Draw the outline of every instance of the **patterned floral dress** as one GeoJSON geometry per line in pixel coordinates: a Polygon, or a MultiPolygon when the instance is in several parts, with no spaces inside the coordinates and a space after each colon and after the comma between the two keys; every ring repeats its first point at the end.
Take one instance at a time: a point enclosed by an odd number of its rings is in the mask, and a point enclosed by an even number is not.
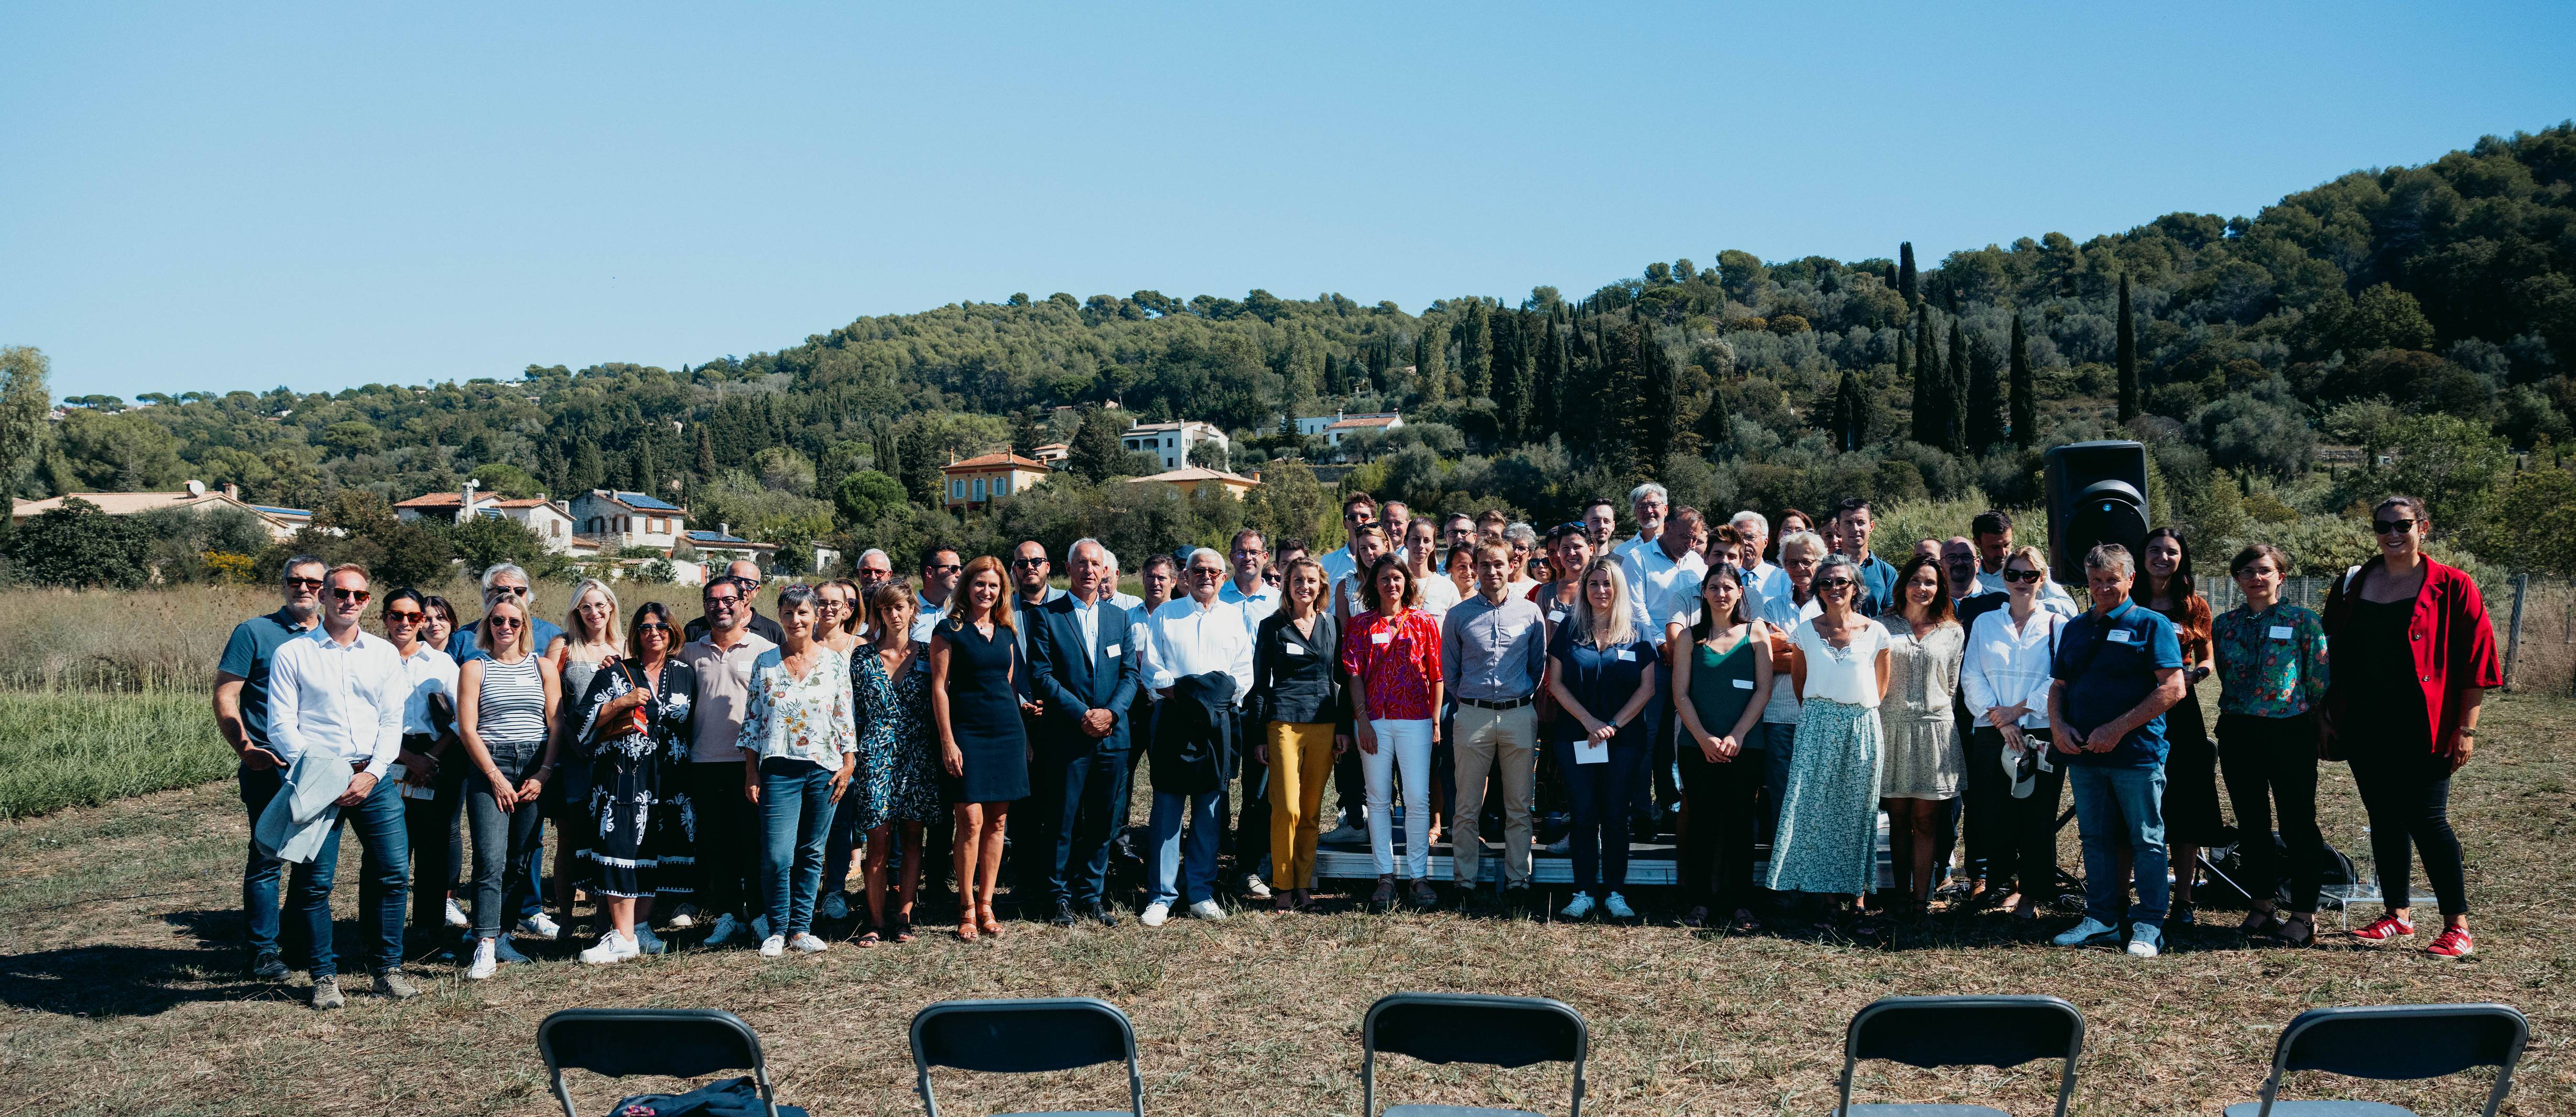
{"type": "Polygon", "coordinates": [[[853,652],[853,688],[859,712],[858,770],[847,793],[857,798],[857,825],[863,833],[897,821],[938,822],[945,814],[933,757],[935,743],[931,720],[928,659],[917,647],[896,678],[890,678],[881,658],[872,648],[860,647],[853,652]]]}
{"type": "Polygon", "coordinates": [[[592,820],[591,841],[577,855],[591,865],[590,889],[605,896],[637,898],[688,893],[689,874],[682,870],[693,862],[695,818],[680,774],[689,760],[695,673],[673,657],[661,665],[654,696],[635,712],[603,729],[597,722],[602,707],[635,689],[634,663],[596,671],[581,703],[575,747],[587,756],[591,780],[585,815],[592,820]],[[644,727],[640,734],[632,729],[639,713],[644,727]]]}

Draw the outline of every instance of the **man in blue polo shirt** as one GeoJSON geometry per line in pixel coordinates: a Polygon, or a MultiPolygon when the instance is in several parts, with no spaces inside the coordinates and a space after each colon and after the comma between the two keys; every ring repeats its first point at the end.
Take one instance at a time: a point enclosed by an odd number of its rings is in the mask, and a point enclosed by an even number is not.
{"type": "Polygon", "coordinates": [[[2128,600],[2135,560],[2123,546],[2102,543],[2083,558],[2093,608],[2065,624],[2058,641],[2047,713],[2077,813],[2086,889],[2086,916],[2077,926],[2053,940],[2059,946],[2080,946],[2116,938],[2128,884],[2117,879],[2123,849],[2133,860],[2138,901],[2127,912],[2132,924],[2127,953],[2142,958],[2159,954],[2170,889],[2161,805],[2167,749],[2164,712],[2184,698],[2183,664],[2174,627],[2165,617],[2128,600]]]}
{"type": "MultiPolygon", "coordinates": [[[[278,648],[314,628],[328,565],[319,555],[303,554],[290,558],[281,571],[281,609],[240,623],[233,631],[219,660],[212,702],[219,734],[237,751],[239,795],[254,831],[263,812],[284,784],[281,757],[271,746],[268,711],[271,668],[278,648]]],[[[264,856],[252,841],[244,872],[241,894],[252,975],[264,981],[284,981],[291,971],[281,955],[280,860],[264,856]]],[[[299,965],[310,965],[313,944],[299,922],[292,946],[299,965]]]]}

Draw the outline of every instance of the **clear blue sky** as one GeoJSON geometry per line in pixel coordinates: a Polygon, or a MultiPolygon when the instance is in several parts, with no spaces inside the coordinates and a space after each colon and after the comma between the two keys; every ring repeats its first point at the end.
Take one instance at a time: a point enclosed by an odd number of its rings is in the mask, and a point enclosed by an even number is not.
{"type": "Polygon", "coordinates": [[[57,394],[333,387],[513,375],[526,364],[681,363],[779,348],[857,317],[1028,293],[1342,294],[1408,307],[1467,292],[1517,298],[1541,282],[1579,293],[1664,260],[1740,247],[1765,257],[1889,255],[1908,238],[1926,258],[2055,229],[2082,239],[2183,209],[2238,215],[2352,168],[2421,162],[2487,134],[2536,129],[2576,114],[2576,14],[2563,3],[2248,5],[1556,5],[1478,10],[1429,5],[621,5],[7,5],[0,30],[0,344],[37,344],[53,356],[57,394]]]}

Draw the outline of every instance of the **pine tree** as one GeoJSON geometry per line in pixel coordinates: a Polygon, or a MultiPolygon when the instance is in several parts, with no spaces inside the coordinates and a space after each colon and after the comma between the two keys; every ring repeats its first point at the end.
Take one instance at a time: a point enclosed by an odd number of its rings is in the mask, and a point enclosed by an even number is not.
{"type": "Polygon", "coordinates": [[[1947,371],[1942,413],[1944,439],[1938,445],[1955,454],[1967,450],[1967,394],[1969,383],[1969,358],[1964,327],[1959,319],[1953,315],[1948,338],[1947,371]]]}
{"type": "Polygon", "coordinates": [[[2033,447],[2037,434],[2035,375],[2029,357],[2026,330],[2021,316],[2016,314],[2012,320],[2009,361],[2010,431],[2014,445],[2026,449],[2033,447]]]}
{"type": "Polygon", "coordinates": [[[1035,449],[1043,439],[1038,410],[1033,406],[1013,413],[1010,452],[1025,456],[1033,456],[1035,449]]]}
{"type": "Polygon", "coordinates": [[[2137,368],[2136,335],[2129,278],[2124,274],[2121,278],[2118,294],[2116,334],[2117,390],[2117,413],[2119,422],[2126,424],[2135,419],[2140,411],[2140,388],[2137,368]]]}
{"type": "Polygon", "coordinates": [[[1909,307],[1919,306],[1921,302],[1918,271],[1913,247],[1910,242],[1902,242],[1900,248],[1900,262],[1898,266],[1896,284],[1899,292],[1909,307]]]}
{"type": "Polygon", "coordinates": [[[1971,343],[1970,381],[1964,400],[1966,404],[1966,447],[1970,452],[1983,453],[2003,441],[2005,434],[2005,401],[1996,362],[1989,343],[1981,335],[1971,343]]]}

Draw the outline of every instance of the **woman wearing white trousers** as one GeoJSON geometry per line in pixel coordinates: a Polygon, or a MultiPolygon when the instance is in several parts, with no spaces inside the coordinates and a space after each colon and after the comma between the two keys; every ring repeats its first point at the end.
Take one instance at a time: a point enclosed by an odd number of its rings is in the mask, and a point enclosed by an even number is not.
{"type": "Polygon", "coordinates": [[[1393,556],[1380,557],[1362,587],[1368,609],[1352,618],[1343,635],[1340,653],[1349,679],[1354,723],[1362,756],[1371,848],[1379,881],[1370,903],[1378,911],[1393,907],[1398,893],[1389,809],[1393,782],[1400,769],[1403,786],[1406,839],[1404,877],[1410,881],[1409,899],[1419,907],[1435,907],[1438,899],[1428,880],[1431,750],[1438,737],[1437,718],[1443,701],[1439,625],[1420,605],[1420,590],[1412,572],[1393,556]]]}

